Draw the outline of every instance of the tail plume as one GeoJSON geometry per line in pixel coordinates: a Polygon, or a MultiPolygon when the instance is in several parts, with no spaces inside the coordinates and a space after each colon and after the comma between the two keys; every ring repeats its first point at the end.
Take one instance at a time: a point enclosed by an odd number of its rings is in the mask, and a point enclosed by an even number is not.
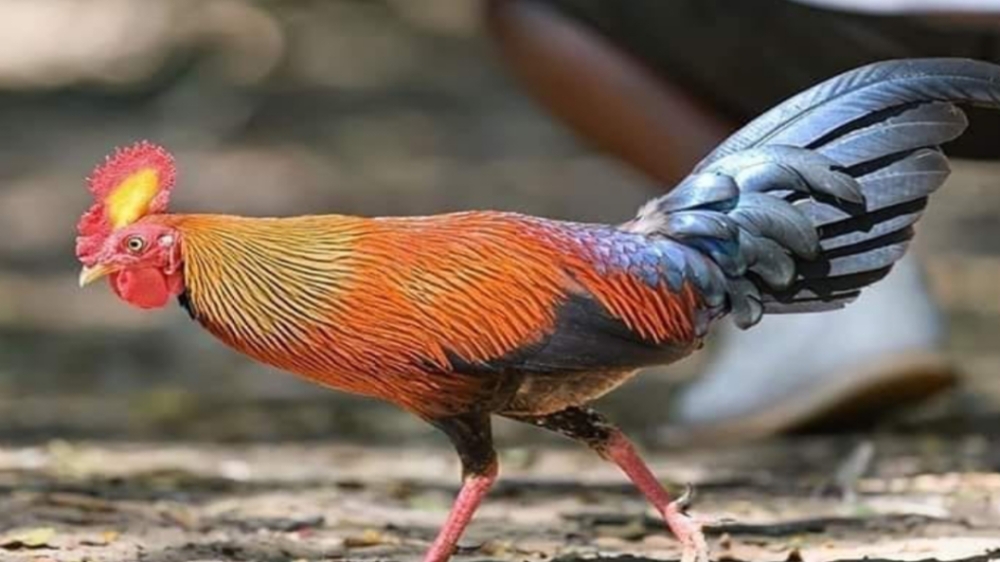
{"type": "Polygon", "coordinates": [[[625,229],[665,237],[697,250],[712,271],[712,283],[696,283],[702,291],[723,291],[725,295],[707,295],[707,301],[723,300],[738,326],[746,328],[758,322],[763,313],[811,312],[839,308],[856,298],[862,288],[884,277],[904,254],[929,196],[946,181],[950,167],[939,146],[960,136],[968,123],[958,104],[1000,106],[1000,66],[966,59],[916,59],[876,63],[848,72],[801,93],[765,113],[724,142],[669,194],[647,203],[625,229]]]}

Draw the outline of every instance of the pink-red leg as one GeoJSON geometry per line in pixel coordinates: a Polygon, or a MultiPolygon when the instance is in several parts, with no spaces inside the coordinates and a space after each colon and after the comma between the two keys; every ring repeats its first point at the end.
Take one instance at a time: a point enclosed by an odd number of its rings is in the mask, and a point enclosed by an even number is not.
{"type": "Polygon", "coordinates": [[[702,562],[709,560],[707,543],[700,524],[687,515],[686,510],[688,498],[684,497],[674,501],[648,467],[628,438],[619,430],[613,428],[607,441],[597,450],[603,457],[617,464],[620,468],[661,515],[672,532],[683,545],[683,562],[694,561],[702,562]]]}
{"type": "Polygon", "coordinates": [[[498,472],[498,464],[492,442],[490,418],[484,414],[473,413],[430,421],[444,432],[452,442],[461,460],[463,475],[463,484],[453,504],[450,512],[445,522],[425,556],[424,562],[445,562],[452,556],[460,539],[482,501],[496,480],[498,472]]]}
{"type": "Polygon", "coordinates": [[[466,476],[462,487],[442,528],[425,556],[424,562],[445,562],[452,556],[458,542],[474,515],[477,509],[495,481],[498,473],[497,463],[494,461],[485,473],[466,476]]]}
{"type": "Polygon", "coordinates": [[[615,463],[628,477],[646,498],[661,514],[670,530],[683,545],[682,562],[707,562],[709,558],[708,546],[700,525],[686,514],[687,497],[683,497],[678,500],[673,500],[654,475],[625,435],[596,412],[586,409],[573,407],[552,414],[536,417],[517,416],[513,418],[551,430],[587,444],[603,458],[615,463]]]}

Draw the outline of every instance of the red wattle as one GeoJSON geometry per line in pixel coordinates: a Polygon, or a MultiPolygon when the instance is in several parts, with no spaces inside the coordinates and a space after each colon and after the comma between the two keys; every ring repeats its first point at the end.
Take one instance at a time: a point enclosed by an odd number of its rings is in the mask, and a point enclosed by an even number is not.
{"type": "Polygon", "coordinates": [[[171,287],[174,283],[169,282],[163,272],[155,268],[144,268],[142,269],[131,269],[115,273],[110,275],[110,281],[113,291],[121,298],[133,306],[145,309],[161,308],[167,304],[172,296],[171,287]]]}

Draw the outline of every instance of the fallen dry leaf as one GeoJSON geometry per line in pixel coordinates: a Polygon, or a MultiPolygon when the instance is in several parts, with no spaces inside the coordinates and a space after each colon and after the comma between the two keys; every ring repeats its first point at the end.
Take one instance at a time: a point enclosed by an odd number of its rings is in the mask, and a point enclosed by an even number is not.
{"type": "Polygon", "coordinates": [[[367,529],[359,536],[353,536],[345,539],[344,544],[347,548],[361,548],[382,545],[393,541],[388,537],[379,531],[372,529],[367,529]]]}
{"type": "Polygon", "coordinates": [[[51,528],[35,528],[33,529],[25,529],[12,532],[0,539],[0,548],[9,550],[51,548],[50,541],[56,536],[56,531],[51,528]]]}
{"type": "Polygon", "coordinates": [[[502,557],[514,551],[513,545],[509,542],[500,540],[489,540],[480,545],[476,550],[477,553],[492,557],[502,557]]]}
{"type": "Polygon", "coordinates": [[[107,531],[102,533],[97,537],[84,539],[80,541],[80,544],[84,546],[106,546],[118,539],[119,533],[115,531],[107,531]]]}

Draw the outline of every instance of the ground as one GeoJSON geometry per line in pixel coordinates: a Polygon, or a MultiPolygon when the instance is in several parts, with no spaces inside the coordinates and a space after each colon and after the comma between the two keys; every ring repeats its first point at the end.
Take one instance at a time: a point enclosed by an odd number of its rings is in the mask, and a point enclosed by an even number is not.
{"type": "MultiPolygon", "coordinates": [[[[76,561],[173,561],[419,560],[456,489],[458,466],[450,452],[432,447],[370,447],[316,444],[278,445],[54,443],[0,449],[0,560],[15,562],[76,561]]],[[[714,559],[758,561],[908,560],[1000,560],[1000,474],[996,474],[997,444],[984,437],[943,438],[885,436],[799,439],[722,450],[649,453],[655,471],[675,490],[688,481],[698,486],[694,515],[708,518],[714,559]]],[[[676,544],[617,472],[585,451],[549,446],[509,449],[502,457],[502,482],[479,513],[456,560],[677,559],[676,544]]]]}

